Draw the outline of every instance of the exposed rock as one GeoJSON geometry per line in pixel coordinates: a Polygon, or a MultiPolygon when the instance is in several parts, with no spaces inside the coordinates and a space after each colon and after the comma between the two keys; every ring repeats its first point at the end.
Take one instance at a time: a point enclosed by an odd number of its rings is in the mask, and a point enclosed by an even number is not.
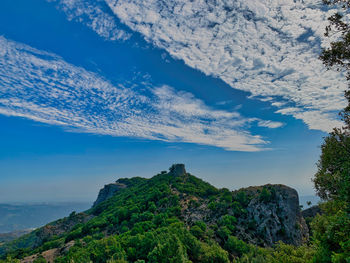
{"type": "Polygon", "coordinates": [[[280,240],[287,244],[300,245],[304,243],[308,240],[308,228],[301,213],[299,205],[299,198],[296,190],[284,185],[266,185],[261,187],[250,187],[246,189],[248,195],[253,196],[247,207],[248,215],[246,220],[251,223],[250,227],[254,230],[253,234],[247,233],[247,229],[241,228],[239,235],[242,238],[252,243],[256,243],[257,239],[255,235],[257,232],[264,242],[264,243],[258,245],[270,246],[280,240]]]}
{"type": "MultiPolygon", "coordinates": [[[[93,207],[97,206],[97,205],[113,196],[119,191],[124,188],[128,187],[128,183],[131,183],[132,181],[128,179],[122,178],[117,181],[117,182],[110,184],[105,185],[99,192],[98,196],[96,200],[93,205],[93,207]]],[[[168,174],[175,177],[181,176],[186,174],[185,165],[183,164],[174,164],[169,168],[169,172],[168,174]]]]}
{"type": "Polygon", "coordinates": [[[114,183],[106,185],[100,190],[97,198],[93,205],[93,207],[97,206],[97,205],[106,200],[112,197],[118,191],[127,187],[126,185],[118,182],[117,182],[115,183],[114,183]]]}
{"type": "Polygon", "coordinates": [[[191,225],[195,222],[200,220],[212,225],[217,223],[221,216],[226,215],[234,215],[238,220],[235,226],[235,231],[234,235],[247,242],[265,247],[271,246],[278,241],[282,241],[287,244],[300,245],[304,243],[308,240],[308,228],[300,211],[299,202],[297,191],[289,187],[282,185],[264,185],[266,186],[251,187],[232,192],[234,196],[237,192],[244,192],[247,198],[247,204],[243,212],[236,214],[231,208],[219,209],[221,208],[209,209],[209,200],[178,193],[174,188],[172,192],[179,195],[182,209],[181,213],[184,220],[187,225],[191,225]]]}
{"type": "Polygon", "coordinates": [[[55,248],[44,251],[41,253],[39,253],[29,256],[26,257],[21,260],[20,263],[33,263],[41,257],[44,258],[47,263],[54,263],[56,258],[64,254],[68,253],[69,249],[74,246],[75,242],[76,241],[71,241],[67,243],[62,247],[60,248],[55,248]]]}
{"type": "Polygon", "coordinates": [[[47,263],[54,263],[55,258],[56,258],[60,255],[59,253],[59,249],[55,248],[53,249],[52,249],[45,251],[40,254],[35,254],[24,258],[19,262],[24,263],[33,263],[37,260],[38,260],[41,255],[43,259],[44,258],[47,263]]]}
{"type": "Polygon", "coordinates": [[[59,236],[72,230],[74,226],[80,223],[85,223],[91,219],[94,218],[92,217],[94,216],[83,213],[76,214],[73,212],[70,216],[56,221],[45,226],[35,231],[36,240],[35,241],[34,247],[40,246],[42,244],[53,236],[59,236]]]}
{"type": "Polygon", "coordinates": [[[67,243],[61,248],[60,249],[60,254],[66,254],[68,253],[70,248],[74,246],[76,242],[73,240],[71,240],[71,241],[67,243]]]}
{"type": "Polygon", "coordinates": [[[213,214],[211,210],[208,207],[208,202],[207,200],[199,199],[191,197],[186,197],[179,201],[180,202],[182,209],[181,213],[184,220],[187,225],[192,225],[194,222],[199,221],[206,221],[210,223],[215,223],[214,218],[215,215],[209,216],[209,215],[213,214]],[[191,206],[191,202],[195,202],[196,203],[195,207],[191,206]]]}
{"type": "Polygon", "coordinates": [[[185,165],[183,164],[176,164],[172,165],[169,169],[169,175],[171,175],[175,177],[181,176],[186,174],[185,165]]]}

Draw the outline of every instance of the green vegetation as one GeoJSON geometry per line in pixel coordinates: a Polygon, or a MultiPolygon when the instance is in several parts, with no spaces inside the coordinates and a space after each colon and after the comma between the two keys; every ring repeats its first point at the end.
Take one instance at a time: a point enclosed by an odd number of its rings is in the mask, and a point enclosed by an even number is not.
{"type": "MultiPolygon", "coordinates": [[[[310,223],[313,230],[313,239],[316,249],[316,253],[315,257],[318,262],[350,262],[350,89],[345,91],[345,97],[348,101],[348,105],[340,113],[346,127],[340,128],[336,128],[326,137],[322,146],[322,151],[318,165],[318,171],[314,178],[315,187],[318,194],[325,202],[321,207],[324,213],[318,216],[310,223]]],[[[324,49],[320,57],[328,69],[334,69],[345,72],[348,80],[350,80],[350,65],[349,61],[350,55],[349,51],[350,41],[350,25],[347,16],[349,12],[350,4],[350,0],[324,0],[323,2],[328,5],[334,5],[343,9],[342,12],[335,13],[329,19],[329,25],[327,26],[325,36],[334,39],[329,48],[324,49]]]]}
{"type": "Polygon", "coordinates": [[[322,153],[318,165],[318,171],[314,178],[315,187],[319,196],[326,202],[321,205],[323,214],[316,217],[311,223],[311,227],[313,231],[313,239],[316,246],[316,256],[317,262],[350,262],[350,138],[348,128],[342,130],[336,129],[326,138],[322,147],[322,153]]]}
{"type": "MultiPolygon", "coordinates": [[[[10,243],[0,246],[1,263],[16,263],[28,255],[38,255],[34,262],[46,262],[41,253],[50,250],[57,254],[55,262],[95,263],[154,262],[181,262],[226,263],[230,262],[245,263],[255,262],[282,263],[329,263],[350,263],[350,93],[349,89],[345,94],[349,104],[341,113],[346,126],[341,129],[336,129],[325,138],[314,182],[317,193],[325,201],[320,206],[324,214],[308,219],[308,224],[311,228],[312,235],[308,244],[295,246],[278,242],[271,247],[256,246],[252,243],[264,245],[266,228],[258,231],[257,218],[248,218],[249,205],[252,201],[263,203],[262,207],[277,206],[278,195],[275,188],[269,186],[248,188],[233,192],[226,189],[217,189],[209,184],[189,174],[174,176],[170,173],[162,172],[150,179],[137,178],[117,180],[121,184],[128,186],[118,191],[115,195],[82,214],[73,213],[67,218],[60,220],[10,243]],[[240,240],[243,231],[246,235],[246,241],[240,240]]],[[[350,26],[341,14],[336,14],[330,17],[330,24],[325,32],[327,37],[333,32],[339,33],[341,37],[322,53],[321,58],[327,67],[345,70],[350,80],[350,26]]],[[[341,4],[346,11],[350,6],[350,0],[323,0],[327,4],[341,4]]],[[[285,226],[276,229],[281,237],[287,235],[285,226]]],[[[295,224],[293,228],[297,230],[302,226],[295,224]]],[[[279,218],[281,225],[284,218],[279,218]]],[[[282,208],[278,206],[277,211],[282,208]]]]}
{"type": "MultiPolygon", "coordinates": [[[[37,230],[6,246],[6,255],[0,262],[17,262],[16,260],[35,254],[39,255],[43,252],[51,249],[59,251],[55,261],[59,263],[68,262],[82,263],[93,262],[209,262],[311,262],[313,250],[307,247],[296,247],[280,243],[273,248],[264,248],[249,244],[236,237],[238,221],[237,217],[244,217],[247,213],[246,208],[255,193],[257,199],[262,198],[264,202],[268,202],[272,197],[271,190],[260,188],[259,193],[242,191],[231,192],[227,189],[217,189],[209,184],[189,174],[175,176],[164,172],[149,179],[121,179],[117,181],[128,186],[118,192],[111,198],[103,202],[82,214],[73,213],[67,218],[54,222],[41,230],[37,230]],[[201,216],[201,220],[186,220],[183,212],[185,205],[188,210],[205,208],[206,214],[201,216]],[[60,234],[52,233],[56,226],[69,226],[75,224],[68,231],[64,231],[60,234]],[[290,250],[293,254],[295,261],[287,261],[290,250]],[[46,232],[50,233],[39,239],[46,232]]],[[[43,257],[39,256],[35,262],[45,262],[43,257]]]]}

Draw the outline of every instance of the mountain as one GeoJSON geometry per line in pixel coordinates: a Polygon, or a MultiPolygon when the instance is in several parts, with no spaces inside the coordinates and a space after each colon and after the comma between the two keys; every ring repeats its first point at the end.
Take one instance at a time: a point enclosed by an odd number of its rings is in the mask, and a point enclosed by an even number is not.
{"type": "Polygon", "coordinates": [[[19,231],[23,230],[36,228],[44,225],[54,220],[56,220],[74,211],[83,211],[89,208],[92,205],[89,203],[85,203],[68,202],[64,203],[55,203],[33,204],[0,204],[0,233],[6,233],[19,231]]]}
{"type": "Polygon", "coordinates": [[[27,229],[23,230],[19,230],[7,233],[0,233],[0,244],[6,242],[8,242],[14,240],[19,237],[31,232],[33,230],[31,229],[27,229]]]}
{"type": "MultiPolygon", "coordinates": [[[[92,208],[82,213],[71,213],[68,217],[55,221],[16,240],[0,246],[0,255],[21,259],[21,262],[177,262],[227,262],[245,257],[259,258],[261,262],[281,262],[281,254],[307,261],[311,254],[304,244],[308,239],[308,229],[300,209],[297,191],[284,185],[268,185],[245,188],[232,192],[227,189],[219,189],[186,172],[184,164],[177,164],[172,166],[168,172],[164,171],[149,179],[137,177],[119,179],[100,190],[98,197],[92,208]],[[292,255],[290,250],[299,251],[292,255]]],[[[8,260],[3,262],[13,262],[8,260]]]]}

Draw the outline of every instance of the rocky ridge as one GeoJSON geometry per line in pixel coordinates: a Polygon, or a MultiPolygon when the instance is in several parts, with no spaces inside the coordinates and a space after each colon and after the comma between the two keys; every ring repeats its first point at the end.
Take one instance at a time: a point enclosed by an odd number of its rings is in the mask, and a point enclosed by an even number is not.
{"type": "MultiPolygon", "coordinates": [[[[191,225],[198,221],[204,221],[209,224],[213,224],[218,220],[218,216],[224,214],[234,215],[238,220],[236,226],[236,236],[247,242],[262,246],[271,246],[278,241],[282,241],[287,244],[300,245],[306,242],[309,237],[308,228],[302,214],[299,204],[299,198],[296,190],[287,186],[279,184],[273,185],[268,183],[267,185],[244,188],[233,192],[233,195],[245,192],[247,200],[246,206],[239,215],[233,208],[222,211],[219,208],[215,209],[210,209],[208,200],[201,198],[178,192],[175,188],[172,192],[179,196],[182,208],[181,213],[183,218],[187,225],[191,225]],[[195,207],[192,203],[196,203],[195,207]]],[[[115,183],[106,185],[100,191],[97,199],[94,204],[95,207],[102,202],[112,197],[120,190],[127,188],[126,184],[116,181],[115,183]]],[[[184,164],[177,164],[170,167],[168,175],[175,177],[182,177],[185,181],[187,173],[184,164]]]]}
{"type": "MultiPolygon", "coordinates": [[[[229,224],[225,223],[231,234],[248,243],[267,248],[280,240],[287,244],[300,245],[308,241],[308,229],[300,209],[297,191],[285,185],[267,185],[244,188],[234,191],[226,189],[218,189],[186,172],[185,166],[181,163],[171,166],[168,173],[164,171],[150,179],[134,177],[130,179],[124,178],[119,179],[114,183],[106,185],[101,189],[92,208],[84,213],[72,214],[68,217],[49,224],[28,235],[32,241],[30,247],[35,248],[42,246],[48,240],[63,237],[64,243],[57,247],[53,248],[48,252],[42,251],[41,256],[50,255],[50,259],[64,255],[70,250],[70,244],[90,231],[99,229],[99,233],[107,236],[120,234],[121,226],[108,223],[100,220],[100,214],[113,208],[119,197],[128,202],[128,197],[136,186],[156,194],[167,185],[170,190],[168,199],[177,197],[180,212],[176,215],[185,225],[189,229],[201,222],[205,224],[207,228],[213,231],[213,237],[219,244],[223,242],[222,227],[223,220],[231,220],[229,224]],[[89,223],[94,220],[98,222],[99,228],[90,228],[89,223]]],[[[168,204],[154,203],[154,216],[169,208],[168,204]]],[[[40,254],[36,256],[26,257],[26,262],[33,262],[40,254]]],[[[149,202],[144,204],[149,207],[149,202]]],[[[135,196],[140,192],[136,191],[135,196]]],[[[125,205],[124,200],[121,205],[125,205]]]]}
{"type": "Polygon", "coordinates": [[[117,194],[115,193],[127,187],[125,184],[119,183],[117,180],[117,182],[110,184],[105,185],[99,192],[98,196],[96,200],[93,205],[93,207],[97,206],[97,205],[106,200],[117,194]]]}

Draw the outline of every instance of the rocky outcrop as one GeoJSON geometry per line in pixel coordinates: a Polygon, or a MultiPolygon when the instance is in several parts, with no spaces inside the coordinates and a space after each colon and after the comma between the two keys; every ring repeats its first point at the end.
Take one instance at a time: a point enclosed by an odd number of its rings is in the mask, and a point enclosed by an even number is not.
{"type": "Polygon", "coordinates": [[[287,244],[300,245],[304,243],[308,240],[308,228],[302,215],[299,204],[299,198],[296,190],[284,185],[267,185],[259,187],[251,187],[244,189],[251,198],[251,199],[246,209],[248,213],[246,218],[242,218],[241,220],[248,220],[250,227],[246,228],[241,228],[238,235],[243,239],[252,243],[260,243],[257,245],[270,246],[278,241],[282,241],[287,244]],[[250,233],[249,228],[255,230],[250,233]],[[264,242],[261,244],[261,240],[264,242]]]}
{"type": "Polygon", "coordinates": [[[55,248],[44,251],[40,253],[35,254],[30,256],[28,256],[20,260],[20,263],[29,263],[42,262],[42,259],[46,259],[44,260],[48,263],[54,263],[56,258],[63,254],[67,254],[70,248],[74,246],[75,242],[76,241],[70,241],[62,246],[61,248],[55,248]]]}
{"type": "Polygon", "coordinates": [[[176,164],[172,165],[169,169],[169,175],[171,175],[175,177],[181,176],[186,174],[185,165],[183,164],[176,164]]]}
{"type": "Polygon", "coordinates": [[[35,231],[32,232],[35,233],[35,243],[33,247],[37,247],[41,245],[52,237],[55,236],[59,236],[68,232],[72,230],[77,224],[81,224],[85,223],[91,219],[93,218],[93,216],[85,213],[80,213],[76,214],[75,212],[72,212],[69,216],[51,223],[44,226],[35,231]]]}
{"type": "Polygon", "coordinates": [[[97,198],[93,205],[93,207],[97,206],[97,205],[106,200],[110,198],[115,195],[115,193],[127,187],[126,185],[118,182],[114,183],[106,185],[100,190],[97,198]]]}
{"type": "MultiPolygon", "coordinates": [[[[99,204],[115,195],[120,190],[132,185],[133,184],[132,179],[131,179],[124,178],[120,179],[114,183],[105,185],[99,192],[98,196],[96,200],[93,205],[93,207],[97,206],[99,204]]],[[[174,164],[169,168],[169,172],[168,174],[175,177],[181,176],[186,174],[185,165],[183,164],[174,164]]]]}
{"type": "MultiPolygon", "coordinates": [[[[244,188],[237,191],[232,192],[232,196],[244,196],[243,207],[238,209],[233,208],[235,204],[231,205],[223,204],[218,199],[212,202],[216,203],[216,208],[210,208],[210,200],[179,193],[174,189],[171,190],[180,197],[180,204],[182,208],[181,214],[183,219],[187,225],[192,225],[197,221],[203,221],[210,225],[216,225],[222,216],[227,215],[232,215],[237,218],[237,223],[233,226],[235,230],[233,234],[243,240],[247,242],[261,246],[268,247],[279,241],[289,244],[298,245],[305,243],[308,239],[308,228],[300,210],[297,191],[284,185],[265,185],[261,186],[244,188]]],[[[234,199],[233,202],[237,203],[234,199]]]]}

